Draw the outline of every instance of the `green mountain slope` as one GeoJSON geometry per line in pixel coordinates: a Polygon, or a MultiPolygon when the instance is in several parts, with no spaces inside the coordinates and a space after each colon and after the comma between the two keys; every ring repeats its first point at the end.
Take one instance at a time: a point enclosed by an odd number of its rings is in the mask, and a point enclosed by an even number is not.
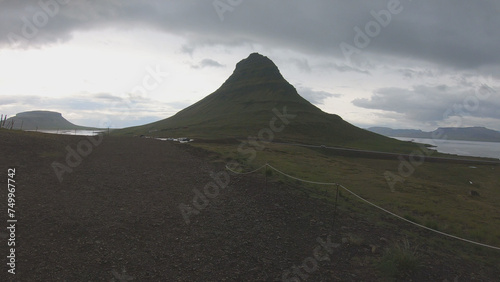
{"type": "Polygon", "coordinates": [[[409,144],[385,137],[354,126],[345,121],[337,115],[325,113],[299,95],[294,87],[285,80],[274,63],[268,58],[254,52],[247,58],[238,63],[233,73],[218,90],[196,103],[186,108],[169,118],[156,122],[141,126],[117,130],[116,133],[134,135],[143,134],[167,137],[184,137],[217,139],[230,137],[246,139],[250,137],[259,137],[260,131],[262,139],[268,139],[271,133],[275,141],[283,141],[374,149],[384,150],[397,149],[408,152],[409,144]],[[288,124],[284,124],[279,116],[286,113],[288,124]]]}

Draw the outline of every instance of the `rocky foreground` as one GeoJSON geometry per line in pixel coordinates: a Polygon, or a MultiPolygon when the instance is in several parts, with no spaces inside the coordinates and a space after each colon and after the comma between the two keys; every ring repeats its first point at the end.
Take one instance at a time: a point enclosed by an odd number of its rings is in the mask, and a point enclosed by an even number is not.
{"type": "MultiPolygon", "coordinates": [[[[9,231],[2,227],[0,252],[4,260],[0,281],[23,281],[376,281],[389,279],[376,267],[385,250],[404,236],[404,229],[419,232],[423,238],[419,245],[420,266],[400,279],[418,281],[464,281],[497,279],[499,270],[466,263],[444,250],[437,256],[427,249],[426,242],[436,236],[388,218],[385,225],[369,222],[353,213],[340,210],[335,218],[334,205],[320,200],[297,188],[271,181],[266,182],[262,174],[239,176],[226,172],[223,162],[216,162],[213,155],[187,145],[142,138],[96,137],[92,138],[15,132],[2,130],[0,135],[2,186],[0,209],[7,221],[7,168],[15,168],[16,191],[15,274],[9,273],[8,258],[11,247],[7,246],[9,231]]],[[[350,204],[365,208],[362,203],[350,198],[350,204]]]]}

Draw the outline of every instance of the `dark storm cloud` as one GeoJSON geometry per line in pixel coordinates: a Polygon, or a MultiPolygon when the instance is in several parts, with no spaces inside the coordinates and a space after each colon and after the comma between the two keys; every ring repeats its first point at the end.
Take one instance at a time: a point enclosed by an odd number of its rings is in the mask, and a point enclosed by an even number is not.
{"type": "Polygon", "coordinates": [[[376,109],[399,114],[412,121],[418,121],[434,123],[446,120],[455,117],[474,117],[484,119],[488,118],[493,119],[500,119],[500,97],[497,91],[485,85],[465,90],[445,85],[432,86],[420,85],[411,89],[395,88],[383,88],[376,91],[370,99],[355,99],[352,103],[359,107],[370,109],[376,109]]]}
{"type": "Polygon", "coordinates": [[[356,47],[354,39],[357,34],[355,27],[366,33],[367,24],[377,22],[374,15],[386,10],[392,4],[399,12],[391,15],[389,20],[379,24],[380,29],[367,45],[357,49],[369,60],[376,60],[380,55],[432,62],[455,68],[466,69],[488,66],[497,66],[500,62],[500,16],[500,2],[495,0],[472,1],[466,0],[421,1],[399,0],[347,1],[298,1],[244,1],[240,4],[218,13],[212,1],[196,1],[192,0],[176,1],[103,0],[99,1],[69,0],[57,0],[27,1],[7,0],[0,3],[0,48],[28,48],[68,40],[75,31],[109,28],[126,29],[137,27],[148,27],[183,36],[188,42],[183,51],[192,54],[199,45],[235,45],[247,43],[256,43],[268,47],[287,48],[306,53],[333,56],[343,60],[343,53],[339,46],[343,42],[356,47]]]}

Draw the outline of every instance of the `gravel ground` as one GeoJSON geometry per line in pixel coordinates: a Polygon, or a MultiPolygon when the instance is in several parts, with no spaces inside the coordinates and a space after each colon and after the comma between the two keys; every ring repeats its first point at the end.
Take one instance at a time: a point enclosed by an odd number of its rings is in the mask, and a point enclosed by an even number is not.
{"type": "MultiPolygon", "coordinates": [[[[212,161],[210,154],[187,145],[142,138],[122,138],[106,136],[100,143],[87,137],[18,133],[0,131],[2,186],[6,187],[8,167],[16,169],[16,264],[15,275],[7,273],[8,267],[4,264],[0,280],[25,281],[283,281],[375,281],[382,280],[372,261],[381,257],[385,247],[402,236],[401,230],[388,230],[346,212],[340,212],[334,225],[334,206],[280,182],[266,183],[262,173],[239,177],[226,171],[223,163],[212,161]],[[66,169],[59,180],[53,167],[54,162],[59,163],[58,170],[66,169]],[[68,158],[68,148],[80,155],[80,162],[74,154],[68,158]],[[349,239],[347,233],[363,240],[349,239]]],[[[437,257],[427,256],[424,245],[420,247],[425,261],[407,280],[464,281],[498,276],[498,271],[464,263],[450,254],[437,257]]],[[[8,230],[1,228],[1,257],[9,255],[8,230]]],[[[2,189],[0,209],[7,211],[6,189],[2,189]]]]}

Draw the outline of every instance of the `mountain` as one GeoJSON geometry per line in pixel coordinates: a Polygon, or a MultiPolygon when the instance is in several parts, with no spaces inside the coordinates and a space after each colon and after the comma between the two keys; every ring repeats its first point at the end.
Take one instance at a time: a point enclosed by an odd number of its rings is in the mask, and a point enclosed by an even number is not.
{"type": "Polygon", "coordinates": [[[393,137],[404,137],[423,138],[427,138],[429,133],[430,132],[424,132],[420,130],[410,129],[394,129],[386,127],[371,127],[366,130],[386,136],[393,137]]]}
{"type": "Polygon", "coordinates": [[[27,130],[55,130],[59,129],[61,130],[76,129],[80,130],[91,129],[95,129],[76,125],[70,122],[63,117],[61,113],[50,111],[29,111],[25,112],[19,113],[12,117],[7,119],[4,126],[5,128],[9,128],[27,130]]]}
{"type": "Polygon", "coordinates": [[[231,76],[216,91],[194,104],[182,110],[173,116],[163,120],[145,125],[115,131],[115,133],[133,135],[143,134],[167,137],[184,137],[213,139],[232,138],[245,139],[252,137],[263,139],[271,139],[271,134],[274,141],[283,141],[342,146],[360,148],[383,149],[405,146],[406,143],[385,137],[354,126],[343,120],[340,116],[324,112],[299,95],[294,87],[286,81],[275,64],[269,58],[254,52],[247,58],[239,62],[231,76]],[[287,117],[284,122],[280,117],[287,117]]]}
{"type": "Polygon", "coordinates": [[[420,130],[406,129],[393,129],[385,127],[372,127],[367,130],[380,134],[391,137],[425,138],[433,138],[433,136],[446,136],[446,139],[453,140],[481,141],[488,142],[500,142],[500,132],[483,127],[442,127],[430,132],[425,132],[420,130]]]}
{"type": "Polygon", "coordinates": [[[369,130],[369,131],[386,136],[391,137],[399,137],[420,138],[429,138],[431,133],[432,132],[425,132],[421,130],[409,129],[394,129],[386,127],[371,127],[366,129],[369,130]]]}

